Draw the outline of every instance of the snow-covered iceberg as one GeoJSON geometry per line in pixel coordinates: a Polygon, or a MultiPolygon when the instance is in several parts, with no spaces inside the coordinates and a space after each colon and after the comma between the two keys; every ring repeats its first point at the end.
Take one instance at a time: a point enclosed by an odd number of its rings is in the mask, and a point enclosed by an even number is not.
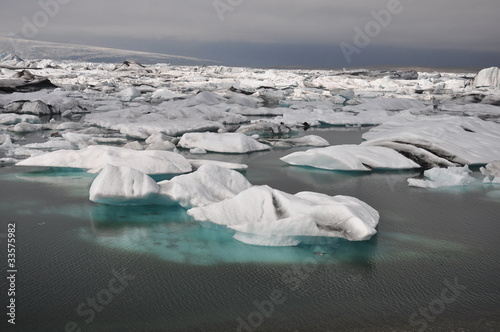
{"type": "Polygon", "coordinates": [[[393,121],[389,121],[378,127],[373,128],[362,136],[367,141],[360,144],[364,146],[381,146],[391,148],[414,160],[423,167],[445,167],[461,165],[485,164],[500,158],[500,124],[471,117],[441,116],[419,116],[414,118],[408,117],[396,117],[393,121]]]}
{"type": "Polygon", "coordinates": [[[179,146],[187,149],[200,148],[207,151],[225,153],[247,153],[251,152],[268,150],[271,148],[264,144],[260,143],[254,139],[243,134],[237,133],[185,133],[179,142],[179,146]]]}
{"type": "Polygon", "coordinates": [[[93,172],[98,172],[109,164],[117,166],[128,166],[147,174],[180,174],[192,171],[192,167],[188,160],[179,154],[167,151],[159,151],[153,150],[139,151],[123,148],[107,146],[90,146],[82,150],[61,150],[29,158],[18,163],[17,165],[22,166],[61,167],[90,169],[93,172]]]}
{"type": "Polygon", "coordinates": [[[196,172],[189,174],[177,176],[171,180],[165,181],[159,183],[161,195],[165,196],[178,203],[185,208],[203,206],[231,198],[252,186],[244,176],[239,172],[211,164],[204,164],[196,172]]]}
{"type": "Polygon", "coordinates": [[[467,185],[473,182],[474,178],[470,174],[472,173],[467,165],[462,167],[434,168],[424,171],[424,179],[408,179],[409,186],[425,188],[435,188],[455,186],[462,186],[467,185]]]}
{"type": "Polygon", "coordinates": [[[500,160],[496,160],[488,164],[484,167],[479,168],[481,172],[485,177],[484,182],[487,183],[500,183],[500,160]]]}
{"type": "Polygon", "coordinates": [[[345,145],[341,145],[322,148],[313,149],[293,153],[281,158],[281,160],[291,165],[302,166],[308,166],[316,168],[331,170],[354,171],[369,171],[373,169],[406,169],[421,168],[418,164],[391,149],[387,148],[371,146],[345,145]]]}
{"type": "Polygon", "coordinates": [[[133,168],[125,166],[116,166],[107,164],[104,168],[93,182],[89,192],[89,199],[94,202],[115,205],[148,204],[157,199],[157,195],[160,189],[157,183],[149,176],[133,168]]]}
{"type": "Polygon", "coordinates": [[[301,243],[300,237],[336,237],[343,238],[353,241],[361,241],[370,239],[376,232],[379,216],[378,212],[365,203],[355,198],[343,196],[333,197],[318,193],[304,192],[293,195],[265,186],[254,186],[232,198],[221,202],[202,207],[193,208],[187,213],[199,221],[204,221],[226,226],[237,231],[234,238],[245,243],[266,246],[292,246],[301,243]]]}

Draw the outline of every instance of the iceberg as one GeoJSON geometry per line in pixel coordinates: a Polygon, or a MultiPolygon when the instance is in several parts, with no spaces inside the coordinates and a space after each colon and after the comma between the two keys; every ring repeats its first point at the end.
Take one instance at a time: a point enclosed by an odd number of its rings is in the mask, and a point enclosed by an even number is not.
{"type": "Polygon", "coordinates": [[[244,176],[239,172],[215,165],[211,164],[204,164],[193,173],[174,177],[172,180],[160,182],[159,185],[161,195],[165,196],[178,203],[185,208],[204,206],[217,202],[231,198],[252,186],[244,176]]]}
{"type": "Polygon", "coordinates": [[[281,139],[269,139],[265,140],[266,143],[271,145],[275,147],[285,148],[292,147],[304,147],[308,146],[317,147],[325,147],[331,145],[328,141],[321,137],[316,135],[308,135],[301,137],[297,138],[281,139]]]}
{"type": "Polygon", "coordinates": [[[296,152],[288,155],[281,158],[282,161],[291,165],[302,166],[308,166],[316,168],[331,170],[352,171],[370,171],[374,169],[410,169],[421,168],[418,164],[391,149],[387,148],[370,146],[348,145],[339,145],[337,146],[331,146],[324,148],[319,148],[296,152]]]}
{"type": "Polygon", "coordinates": [[[160,189],[157,183],[149,176],[133,168],[125,166],[116,166],[107,164],[93,182],[89,192],[89,198],[92,202],[114,205],[123,205],[146,204],[150,203],[156,199],[160,189]]]}
{"type": "Polygon", "coordinates": [[[188,160],[179,154],[173,152],[152,150],[140,151],[117,147],[92,145],[82,150],[61,150],[44,154],[26,159],[15,165],[21,166],[62,167],[88,169],[92,172],[97,173],[108,164],[119,166],[128,166],[147,174],[179,174],[191,172],[192,168],[188,160]]]}
{"type": "Polygon", "coordinates": [[[365,146],[382,146],[394,149],[414,160],[423,167],[431,168],[436,166],[443,167],[462,165],[486,164],[500,158],[500,124],[471,117],[460,117],[459,116],[420,116],[412,118],[399,117],[387,122],[380,126],[371,129],[362,136],[366,141],[360,145],[365,146]]]}
{"type": "Polygon", "coordinates": [[[187,149],[200,148],[207,151],[223,153],[247,153],[251,152],[268,150],[271,148],[264,144],[260,143],[254,139],[243,134],[237,133],[185,133],[179,142],[179,146],[187,149]]]}
{"type": "Polygon", "coordinates": [[[323,194],[304,192],[293,195],[265,186],[254,186],[242,192],[233,198],[202,207],[190,209],[187,213],[198,221],[214,223],[225,226],[236,231],[234,238],[245,243],[264,246],[294,246],[301,242],[300,237],[330,237],[343,238],[353,241],[361,241],[370,239],[376,232],[379,219],[379,213],[367,204],[353,197],[341,196],[332,197],[323,194]]]}
{"type": "Polygon", "coordinates": [[[488,164],[484,167],[480,168],[481,173],[485,176],[484,183],[500,183],[500,160],[496,160],[488,164]]]}
{"type": "Polygon", "coordinates": [[[463,167],[434,168],[425,171],[424,174],[425,179],[408,179],[409,186],[425,188],[435,188],[455,186],[464,186],[469,184],[473,182],[474,178],[470,176],[471,172],[467,165],[463,167]]]}
{"type": "Polygon", "coordinates": [[[500,68],[496,67],[490,67],[492,68],[487,68],[480,71],[476,77],[474,81],[474,86],[477,88],[481,88],[500,89],[500,68]]]}

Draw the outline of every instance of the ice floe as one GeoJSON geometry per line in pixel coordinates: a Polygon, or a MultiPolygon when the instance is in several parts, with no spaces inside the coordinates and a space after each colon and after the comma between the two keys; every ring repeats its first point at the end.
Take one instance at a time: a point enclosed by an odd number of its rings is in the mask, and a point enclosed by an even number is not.
{"type": "Polygon", "coordinates": [[[132,167],[146,174],[180,174],[192,171],[191,165],[187,159],[177,153],[166,151],[137,151],[129,149],[116,147],[92,145],[82,150],[61,150],[26,159],[16,165],[23,166],[60,167],[89,169],[92,172],[98,172],[108,164],[119,166],[125,166],[132,167]]]}
{"type": "Polygon", "coordinates": [[[421,168],[418,164],[391,149],[387,148],[371,146],[347,145],[340,145],[336,146],[331,146],[324,148],[311,149],[306,151],[295,152],[286,156],[281,158],[281,160],[291,165],[302,166],[308,166],[316,168],[331,170],[354,171],[370,171],[374,169],[406,169],[421,168]]]}
{"type": "Polygon", "coordinates": [[[179,142],[179,146],[187,149],[200,148],[207,151],[223,153],[246,153],[258,151],[268,150],[271,148],[264,144],[260,143],[254,139],[243,134],[237,133],[224,133],[220,134],[216,133],[188,133],[183,135],[179,142]]]}

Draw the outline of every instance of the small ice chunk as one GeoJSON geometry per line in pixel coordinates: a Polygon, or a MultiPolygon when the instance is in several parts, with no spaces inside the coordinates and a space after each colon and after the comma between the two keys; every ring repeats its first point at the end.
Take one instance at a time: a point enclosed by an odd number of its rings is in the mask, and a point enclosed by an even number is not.
{"type": "Polygon", "coordinates": [[[481,173],[485,176],[484,183],[500,183],[500,160],[498,160],[490,163],[485,166],[480,168],[481,173]]]}
{"type": "Polygon", "coordinates": [[[147,204],[156,198],[160,189],[157,183],[149,176],[133,168],[122,166],[116,166],[107,164],[93,182],[90,189],[89,195],[89,199],[94,202],[99,203],[116,205],[137,204],[147,204]]]}
{"type": "Polygon", "coordinates": [[[247,153],[257,151],[269,150],[271,148],[264,144],[260,143],[254,139],[243,134],[235,133],[185,133],[182,137],[179,143],[180,146],[187,149],[197,148],[201,148],[208,151],[224,153],[247,153]]]}
{"type": "Polygon", "coordinates": [[[144,150],[144,147],[137,141],[133,141],[135,142],[130,142],[124,145],[123,147],[126,148],[139,151],[142,150],[144,150]]]}
{"type": "Polygon", "coordinates": [[[266,140],[266,143],[276,147],[302,147],[306,146],[321,147],[325,147],[331,145],[328,141],[321,137],[316,135],[308,135],[301,137],[297,138],[281,139],[272,139],[266,140]]]}
{"type": "Polygon", "coordinates": [[[196,155],[196,154],[200,155],[203,154],[207,154],[207,151],[205,149],[199,148],[192,148],[194,149],[190,149],[190,153],[196,155]]]}
{"type": "Polygon", "coordinates": [[[198,169],[202,166],[206,164],[210,164],[229,169],[242,171],[248,169],[248,165],[242,164],[225,162],[212,160],[196,159],[188,159],[194,169],[198,169]]]}
{"type": "Polygon", "coordinates": [[[141,96],[141,93],[137,88],[133,87],[129,87],[119,92],[119,96],[120,96],[122,100],[129,101],[130,101],[141,96]]]}
{"type": "Polygon", "coordinates": [[[26,133],[40,131],[43,129],[41,124],[32,124],[24,122],[16,124],[13,128],[13,131],[19,133],[26,133]]]}
{"type": "Polygon", "coordinates": [[[434,168],[425,171],[424,174],[425,179],[408,179],[409,186],[425,188],[435,188],[455,186],[464,186],[469,184],[475,180],[470,174],[472,173],[467,165],[463,167],[434,168]]]}

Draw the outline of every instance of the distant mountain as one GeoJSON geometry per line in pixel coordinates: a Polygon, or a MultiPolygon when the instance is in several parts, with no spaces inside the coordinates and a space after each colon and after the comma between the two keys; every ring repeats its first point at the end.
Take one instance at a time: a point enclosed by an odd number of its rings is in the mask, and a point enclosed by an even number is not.
{"type": "Polygon", "coordinates": [[[168,55],[156,53],[150,53],[117,49],[68,44],[45,42],[5,37],[0,36],[0,54],[13,54],[26,60],[35,59],[69,60],[87,62],[102,62],[113,63],[122,62],[125,60],[134,60],[144,64],[165,63],[169,63],[173,65],[200,65],[204,64],[211,65],[217,64],[217,62],[211,60],[180,56],[168,55]]]}

